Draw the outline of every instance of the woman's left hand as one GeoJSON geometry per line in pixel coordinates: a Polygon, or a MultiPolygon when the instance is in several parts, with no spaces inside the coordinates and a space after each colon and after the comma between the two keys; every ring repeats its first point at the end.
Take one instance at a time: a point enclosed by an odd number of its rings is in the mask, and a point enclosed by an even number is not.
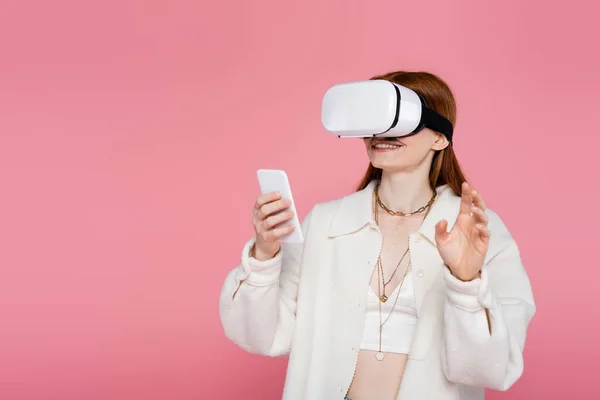
{"type": "Polygon", "coordinates": [[[460,211],[456,221],[451,231],[447,233],[448,222],[444,220],[436,224],[436,241],[438,250],[441,257],[454,276],[463,281],[470,281],[479,277],[489,245],[490,233],[488,227],[488,218],[485,213],[486,207],[480,195],[465,182],[462,186],[462,191],[460,211]]]}

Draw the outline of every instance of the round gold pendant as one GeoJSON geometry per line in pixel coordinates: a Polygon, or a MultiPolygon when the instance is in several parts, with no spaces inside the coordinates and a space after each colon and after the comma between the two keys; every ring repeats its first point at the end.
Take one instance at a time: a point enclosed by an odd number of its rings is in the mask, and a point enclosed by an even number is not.
{"type": "Polygon", "coordinates": [[[381,302],[385,303],[388,299],[388,298],[385,294],[380,297],[381,302]]]}
{"type": "Polygon", "coordinates": [[[375,357],[378,361],[382,361],[384,358],[384,354],[381,352],[377,352],[375,356],[375,357]]]}

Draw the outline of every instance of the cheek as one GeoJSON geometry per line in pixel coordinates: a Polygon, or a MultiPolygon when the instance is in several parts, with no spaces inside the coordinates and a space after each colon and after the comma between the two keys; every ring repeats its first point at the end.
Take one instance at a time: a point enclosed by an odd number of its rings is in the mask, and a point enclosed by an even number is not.
{"type": "Polygon", "coordinates": [[[424,134],[418,134],[407,138],[403,141],[407,147],[407,151],[415,155],[426,155],[430,151],[435,140],[425,133],[427,132],[421,132],[424,134]]]}
{"type": "Polygon", "coordinates": [[[417,134],[410,136],[407,137],[402,140],[407,146],[412,148],[417,147],[421,147],[427,142],[427,138],[422,134],[425,132],[421,132],[417,134]]]}
{"type": "Polygon", "coordinates": [[[425,159],[431,150],[431,146],[426,143],[421,142],[419,143],[414,143],[413,145],[407,146],[406,151],[407,157],[413,162],[419,163],[425,159]]]}
{"type": "Polygon", "coordinates": [[[429,155],[431,148],[431,142],[425,137],[419,137],[419,135],[415,135],[402,140],[405,146],[401,154],[394,160],[394,164],[400,167],[408,167],[421,164],[429,155]]]}

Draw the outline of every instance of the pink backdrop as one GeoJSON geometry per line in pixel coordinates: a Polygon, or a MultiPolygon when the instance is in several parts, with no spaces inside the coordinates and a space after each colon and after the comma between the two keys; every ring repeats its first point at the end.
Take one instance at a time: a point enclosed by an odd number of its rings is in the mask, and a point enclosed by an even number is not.
{"type": "Polygon", "coordinates": [[[250,210],[258,191],[256,168],[283,168],[288,171],[302,218],[312,204],[350,192],[367,164],[361,142],[343,141],[323,134],[319,121],[320,99],[328,85],[395,69],[425,69],[439,74],[453,86],[460,106],[455,148],[470,177],[516,236],[533,282],[539,310],[530,330],[524,376],[508,394],[490,393],[489,399],[597,399],[598,321],[597,212],[585,210],[598,202],[595,162],[600,143],[597,124],[600,63],[597,54],[598,8],[583,2],[395,1],[313,0],[295,3],[278,1],[47,1],[3,0],[0,11],[0,400],[38,400],[279,399],[287,360],[247,355],[224,338],[218,316],[218,296],[225,273],[238,263],[242,244],[251,235],[250,210]]]}

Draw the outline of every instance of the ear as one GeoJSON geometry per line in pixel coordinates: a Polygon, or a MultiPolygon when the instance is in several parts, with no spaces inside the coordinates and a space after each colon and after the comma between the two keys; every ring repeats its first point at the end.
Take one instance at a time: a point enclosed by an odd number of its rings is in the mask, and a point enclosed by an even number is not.
{"type": "Polygon", "coordinates": [[[442,150],[448,146],[450,144],[446,136],[442,134],[436,132],[437,137],[435,141],[432,146],[432,149],[437,151],[442,150]]]}

